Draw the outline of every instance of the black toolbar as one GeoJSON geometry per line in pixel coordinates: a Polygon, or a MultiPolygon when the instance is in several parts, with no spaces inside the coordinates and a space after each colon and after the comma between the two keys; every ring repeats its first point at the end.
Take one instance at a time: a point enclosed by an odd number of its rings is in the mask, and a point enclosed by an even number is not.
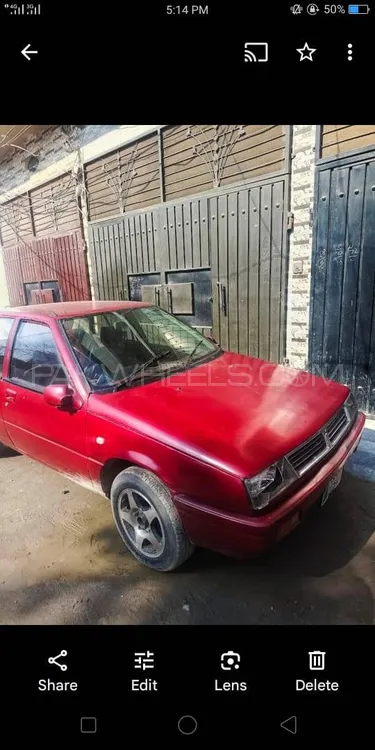
{"type": "Polygon", "coordinates": [[[366,720],[369,728],[370,717],[364,709],[372,690],[371,666],[374,654],[372,628],[256,627],[102,627],[41,627],[3,627],[1,632],[3,648],[3,680],[6,685],[3,727],[19,739],[57,736],[68,739],[87,734],[99,740],[131,735],[153,743],[168,738],[191,743],[200,737],[225,740],[244,733],[250,738],[283,739],[296,734],[303,740],[366,735],[366,720]],[[13,705],[22,706],[22,721],[14,724],[13,705]]]}

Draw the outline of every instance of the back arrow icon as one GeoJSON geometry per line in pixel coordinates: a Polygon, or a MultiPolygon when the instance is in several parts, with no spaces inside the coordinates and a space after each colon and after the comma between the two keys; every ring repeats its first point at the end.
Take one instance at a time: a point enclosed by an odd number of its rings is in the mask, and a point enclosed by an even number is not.
{"type": "Polygon", "coordinates": [[[21,52],[22,55],[28,60],[32,59],[28,56],[34,54],[38,54],[38,51],[36,50],[31,50],[30,47],[31,46],[29,42],[29,44],[25,46],[25,47],[21,52]]]}
{"type": "Polygon", "coordinates": [[[297,717],[295,716],[291,716],[280,724],[281,727],[287,731],[293,734],[297,734],[297,717]]]}

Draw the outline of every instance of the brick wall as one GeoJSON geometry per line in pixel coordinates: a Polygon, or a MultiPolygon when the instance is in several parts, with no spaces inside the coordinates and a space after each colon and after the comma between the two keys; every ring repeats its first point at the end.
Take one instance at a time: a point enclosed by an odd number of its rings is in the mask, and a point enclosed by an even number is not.
{"type": "Polygon", "coordinates": [[[290,238],[290,256],[288,290],[287,332],[287,358],[292,366],[299,368],[305,368],[307,363],[308,349],[309,309],[311,269],[312,237],[311,212],[313,207],[315,162],[315,145],[316,125],[294,125],[293,130],[293,141],[291,187],[291,210],[294,215],[294,228],[290,238]]]}

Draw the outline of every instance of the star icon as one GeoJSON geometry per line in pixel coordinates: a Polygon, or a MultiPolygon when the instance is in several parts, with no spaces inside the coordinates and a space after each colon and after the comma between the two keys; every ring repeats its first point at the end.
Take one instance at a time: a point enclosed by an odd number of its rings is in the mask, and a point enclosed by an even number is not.
{"type": "Polygon", "coordinates": [[[312,48],[311,49],[306,41],[303,48],[297,48],[297,52],[299,52],[300,56],[300,61],[306,60],[313,61],[313,60],[312,56],[315,51],[316,53],[316,49],[312,48]]]}

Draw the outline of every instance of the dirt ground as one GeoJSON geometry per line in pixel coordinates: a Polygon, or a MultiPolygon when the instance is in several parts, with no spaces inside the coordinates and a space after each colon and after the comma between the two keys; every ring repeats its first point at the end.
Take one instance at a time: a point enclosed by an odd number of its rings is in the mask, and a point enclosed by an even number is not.
{"type": "Polygon", "coordinates": [[[325,507],[265,557],[244,564],[200,549],[182,568],[170,574],[155,573],[140,565],[128,554],[114,526],[108,500],[71,483],[56,473],[22,456],[10,453],[0,461],[0,624],[352,624],[374,624],[375,568],[375,484],[346,472],[341,483],[325,507]]]}

